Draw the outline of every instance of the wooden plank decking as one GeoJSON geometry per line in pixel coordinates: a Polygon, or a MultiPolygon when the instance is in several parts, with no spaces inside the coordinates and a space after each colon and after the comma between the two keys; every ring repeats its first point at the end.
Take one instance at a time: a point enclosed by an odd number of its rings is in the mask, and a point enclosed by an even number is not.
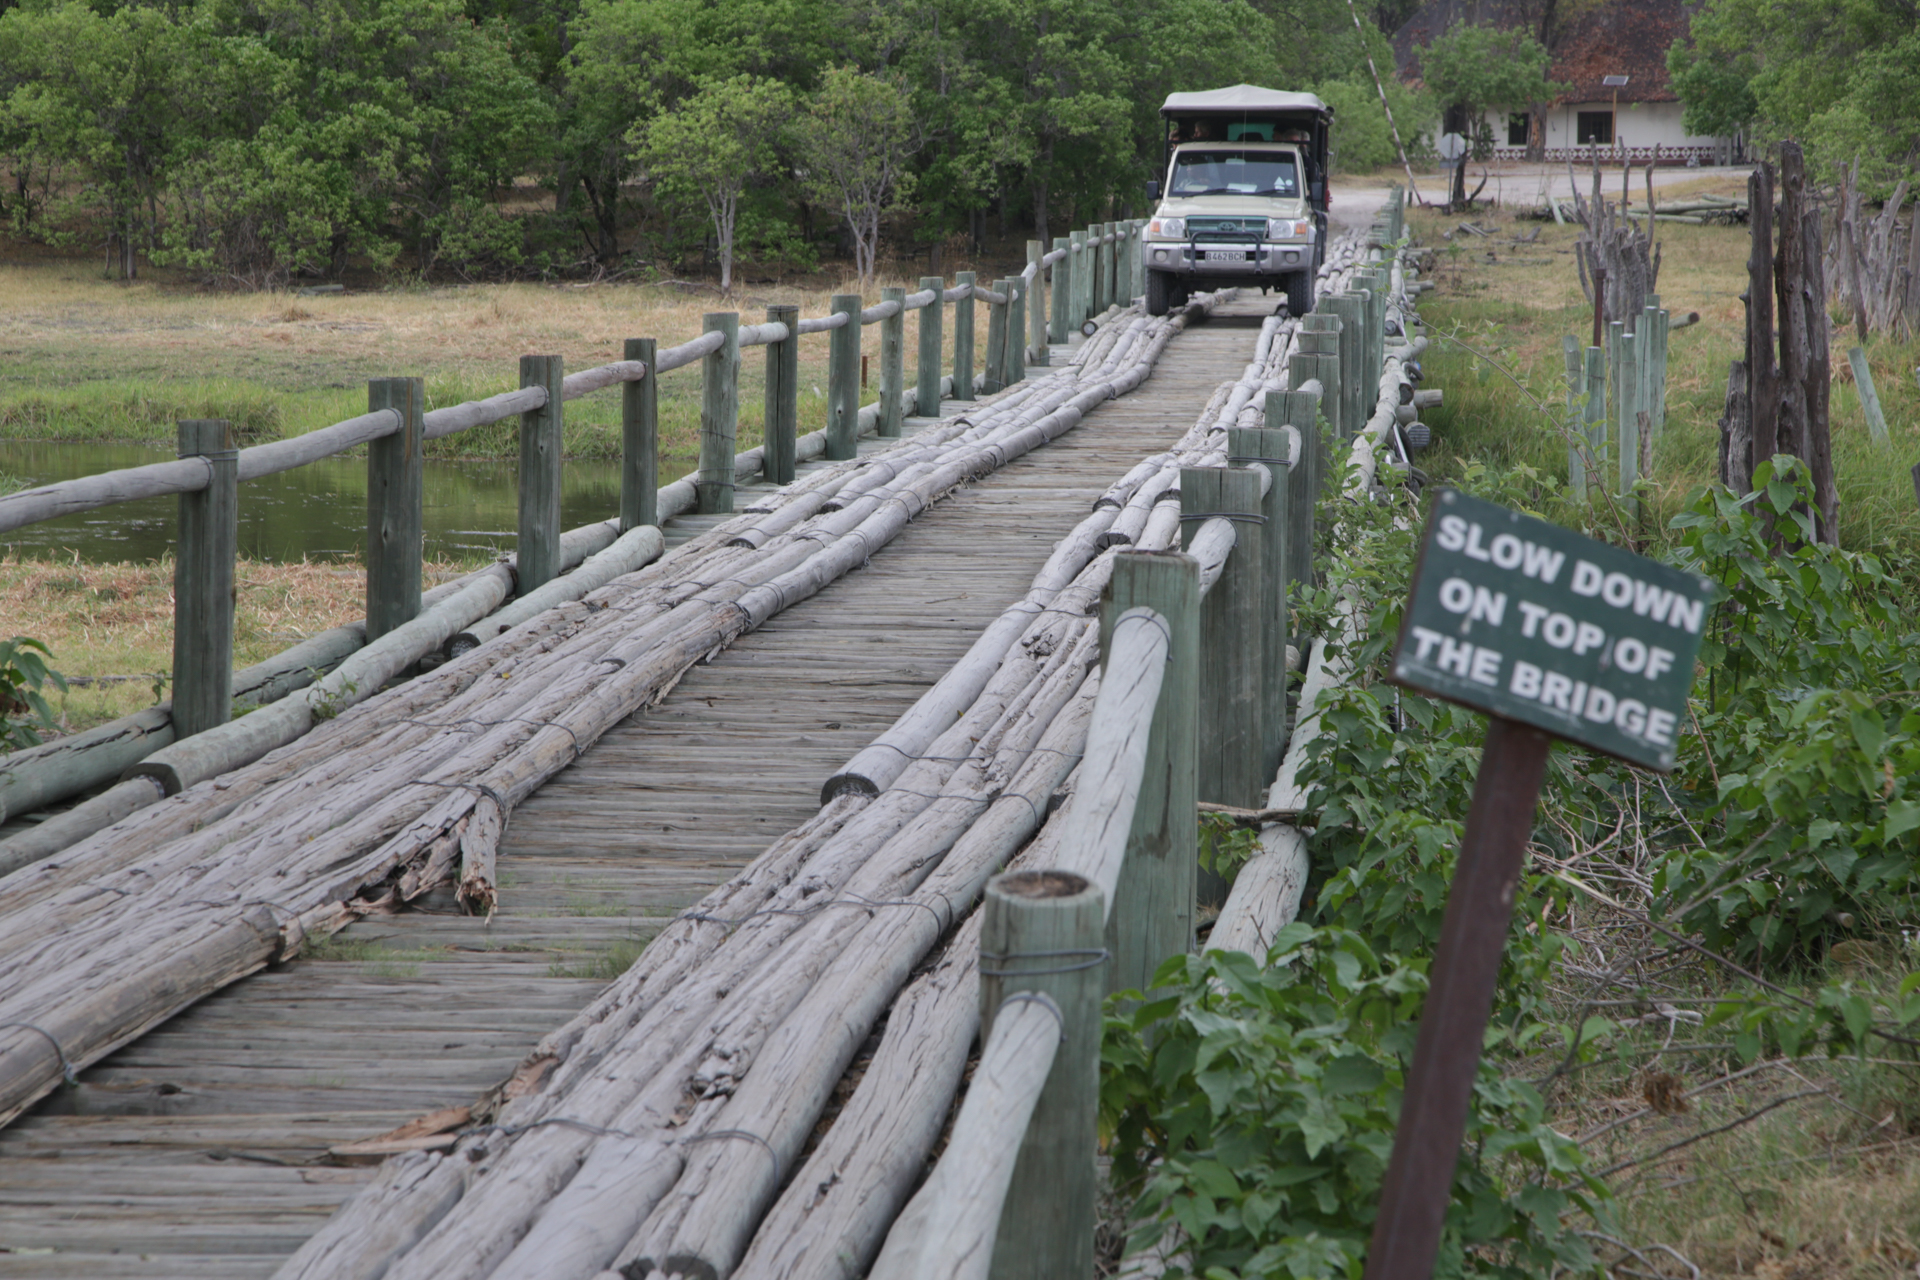
{"type": "MultiPolygon", "coordinates": [[[[626,720],[513,814],[500,855],[501,909],[490,923],[453,913],[451,906],[356,925],[312,957],[259,974],[199,1004],[101,1063],[0,1134],[0,1277],[267,1277],[373,1170],[328,1164],[328,1146],[380,1133],[435,1107],[463,1104],[499,1081],[541,1035],[591,999],[661,925],[814,811],[822,780],[906,709],[1026,586],[1052,547],[1114,478],[1185,431],[1217,384],[1240,373],[1271,301],[1253,297],[1177,337],[1140,390],[1097,410],[1070,434],[937,505],[864,568],[773,620],[685,678],[660,707],[626,720]]],[[[668,530],[675,541],[713,522],[693,517],[668,530]]]]}

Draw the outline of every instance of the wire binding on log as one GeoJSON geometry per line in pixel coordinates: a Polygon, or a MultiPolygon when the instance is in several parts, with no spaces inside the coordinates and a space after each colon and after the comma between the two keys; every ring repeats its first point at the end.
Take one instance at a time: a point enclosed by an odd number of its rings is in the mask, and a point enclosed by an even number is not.
{"type": "Polygon", "coordinates": [[[1000,1011],[1004,1011],[1010,1005],[1017,1003],[1034,1003],[1039,1005],[1053,1017],[1060,1029],[1060,1039],[1063,1044],[1066,1040],[1064,1021],[1064,1017],[1056,1002],[1043,993],[1031,991],[1020,991],[1007,996],[1001,1002],[1000,1011]]]}
{"type": "Polygon", "coordinates": [[[60,1063],[64,1082],[70,1086],[77,1086],[78,1082],[76,1072],[59,1040],[51,1033],[36,1024],[22,1021],[0,1022],[0,1029],[17,1028],[33,1031],[45,1038],[52,1046],[60,1063]]]}
{"type": "Polygon", "coordinates": [[[979,974],[984,977],[1001,977],[1016,978],[1042,976],[1082,971],[1100,966],[1112,957],[1107,948],[1008,953],[981,952],[979,974]],[[1031,959],[1058,959],[1073,956],[1092,957],[1079,963],[1050,968],[1032,969],[1002,969],[985,967],[987,961],[999,963],[1031,959]]]}
{"type": "Polygon", "coordinates": [[[1224,519],[1264,525],[1267,521],[1265,514],[1253,513],[1225,512],[1196,512],[1194,513],[1183,513],[1179,518],[1182,522],[1193,521],[1202,521],[1214,519],[1224,519]]]}

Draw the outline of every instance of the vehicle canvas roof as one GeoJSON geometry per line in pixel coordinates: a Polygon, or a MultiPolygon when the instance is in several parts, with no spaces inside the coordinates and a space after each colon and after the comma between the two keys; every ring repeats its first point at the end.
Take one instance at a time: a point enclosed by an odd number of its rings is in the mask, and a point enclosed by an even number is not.
{"type": "Polygon", "coordinates": [[[1331,110],[1323,100],[1310,93],[1280,91],[1244,84],[1206,91],[1170,94],[1161,108],[1162,116],[1235,116],[1253,113],[1265,115],[1279,113],[1331,116],[1331,110]]]}

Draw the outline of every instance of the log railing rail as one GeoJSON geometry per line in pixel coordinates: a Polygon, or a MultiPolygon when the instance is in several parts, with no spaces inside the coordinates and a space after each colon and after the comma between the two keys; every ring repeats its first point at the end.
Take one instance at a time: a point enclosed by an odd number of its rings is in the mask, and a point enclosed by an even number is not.
{"type": "Polygon", "coordinates": [[[895,1223],[870,1274],[873,1280],[1004,1280],[1092,1274],[1096,1172],[1091,1156],[1099,1070],[1097,1029],[1102,995],[1148,988],[1161,961],[1191,949],[1198,871],[1193,827],[1198,798],[1260,818],[1262,851],[1237,875],[1206,945],[1259,953],[1297,912],[1306,874],[1305,837],[1286,821],[1307,812],[1298,776],[1318,727],[1317,699],[1340,682],[1362,619],[1357,601],[1342,600],[1335,645],[1315,639],[1290,736],[1286,731],[1289,673],[1298,667],[1285,642],[1289,596],[1312,580],[1311,546],[1317,499],[1333,479],[1321,458],[1342,442],[1349,447],[1342,501],[1373,501],[1382,460],[1408,477],[1405,408],[1416,401],[1407,363],[1421,352],[1403,255],[1404,212],[1397,189],[1368,237],[1367,260],[1321,274],[1331,289],[1288,340],[1272,325],[1214,422],[1227,425],[1225,446],[1176,469],[1185,552],[1120,550],[1101,604],[1102,664],[1083,757],[1047,870],[1008,871],[988,885],[980,941],[981,1057],[945,1153],[895,1223]],[[1286,354],[1288,389],[1258,375],[1286,354]]]}
{"type": "MultiPolygon", "coordinates": [[[[950,288],[938,277],[924,277],[917,292],[888,288],[879,304],[865,308],[859,295],[836,295],[829,315],[802,318],[792,306],[770,306],[763,323],[743,324],[737,312],[710,312],[698,337],[662,350],[653,338],[628,339],[621,360],[566,374],[559,356],[523,357],[519,389],[425,412],[419,379],[370,380],[368,412],[294,438],[234,450],[223,423],[182,424],[179,458],[0,495],[0,532],[123,502],[168,495],[180,496],[172,701],[0,760],[0,823],[117,780],[177,741],[229,723],[236,705],[259,706],[307,686],[356,651],[422,616],[443,615],[451,634],[426,641],[417,627],[400,672],[474,638],[483,616],[515,596],[528,597],[564,575],[579,590],[541,595],[558,603],[580,595],[613,564],[628,565],[645,543],[629,543],[596,573],[574,578],[587,558],[609,554],[622,536],[684,514],[731,512],[735,487],[756,477],[790,484],[801,461],[851,459],[861,436],[898,437],[905,415],[937,416],[943,399],[965,400],[1024,380],[1027,364],[1046,365],[1049,342],[1064,344],[1069,328],[1095,327],[1118,305],[1110,258],[1143,234],[1138,220],[1075,234],[1079,243],[1030,257],[1024,272],[985,289],[964,271],[950,288]],[[295,468],[368,445],[367,620],[331,630],[250,669],[233,670],[232,632],[237,484],[295,468]],[[430,591],[421,591],[423,443],[517,416],[520,420],[518,552],[505,563],[430,591]],[[621,500],[614,517],[563,533],[560,527],[563,403],[615,386],[622,394],[621,500]],[[658,380],[666,372],[697,364],[703,370],[699,469],[658,486],[658,380]],[[798,336],[830,334],[826,429],[798,435],[798,336]],[[741,351],[758,345],[767,348],[764,444],[736,453],[741,351]],[[879,397],[861,408],[860,332],[870,325],[881,330],[879,397]],[[905,386],[905,314],[921,314],[915,385],[905,386]],[[974,304],[989,307],[986,368],[975,370],[974,304]],[[950,375],[940,372],[946,304],[953,304],[954,363],[950,375]],[[466,591],[483,577],[501,575],[507,594],[498,601],[466,591]]],[[[109,802],[87,816],[44,827],[24,846],[0,841],[0,875],[125,815],[125,805],[109,802]]],[[[1144,290],[1137,250],[1119,286],[1129,299],[1144,290]]]]}

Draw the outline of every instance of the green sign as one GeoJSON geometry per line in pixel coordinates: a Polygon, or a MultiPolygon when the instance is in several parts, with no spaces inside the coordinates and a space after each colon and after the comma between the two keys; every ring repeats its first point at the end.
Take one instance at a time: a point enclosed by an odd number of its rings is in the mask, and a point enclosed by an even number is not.
{"type": "Polygon", "coordinates": [[[1552,734],[1663,772],[1672,768],[1713,588],[1707,580],[1447,488],[1435,496],[1392,668],[1396,683],[1546,730],[1552,734]]]}

